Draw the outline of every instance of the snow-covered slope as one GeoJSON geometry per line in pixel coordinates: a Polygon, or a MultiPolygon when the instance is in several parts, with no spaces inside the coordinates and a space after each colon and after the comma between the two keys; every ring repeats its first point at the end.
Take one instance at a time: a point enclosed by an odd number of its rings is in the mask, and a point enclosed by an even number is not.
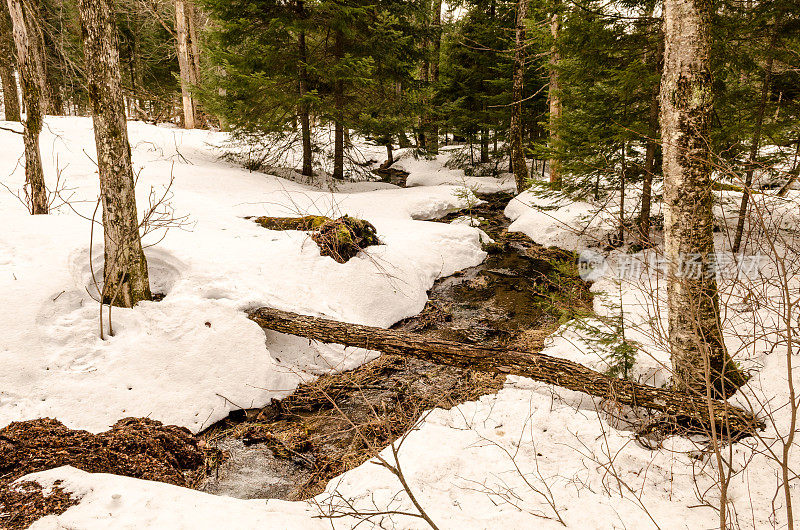
{"type": "MultiPolygon", "coordinates": [[[[102,431],[124,416],[145,416],[196,431],[226,416],[232,408],[262,406],[273,397],[287,394],[307,375],[362,364],[367,352],[326,346],[309,346],[307,341],[269,334],[265,343],[263,330],[246,318],[244,309],[263,305],[383,327],[421,311],[434,279],[484,260],[477,229],[415,220],[439,216],[463,205],[450,186],[340,194],[321,192],[283,179],[247,171],[219,161],[213,146],[225,140],[224,134],[157,127],[134,122],[129,126],[135,166],[140,169],[136,193],[140,209],[145,211],[151,191],[160,198],[173,177],[170,202],[176,216],[188,216],[188,226],[150,233],[146,242],[154,290],[167,294],[162,302],[143,303],[132,310],[112,310],[113,338],[99,339],[99,306],[89,294],[94,289],[89,263],[91,222],[99,188],[90,118],[49,118],[41,139],[48,186],[54,187],[60,173],[61,196],[70,200],[47,216],[30,216],[11,193],[0,192],[0,290],[3,294],[0,323],[0,424],[43,416],[56,417],[71,427],[102,431]],[[374,247],[344,265],[319,255],[318,247],[304,233],[267,231],[244,216],[312,214],[350,214],[373,221],[385,245],[374,247]]],[[[1,181],[14,190],[21,187],[25,176],[17,161],[22,152],[22,137],[0,130],[1,181]]],[[[96,274],[102,274],[102,229],[95,228],[92,252],[96,274]]]]}

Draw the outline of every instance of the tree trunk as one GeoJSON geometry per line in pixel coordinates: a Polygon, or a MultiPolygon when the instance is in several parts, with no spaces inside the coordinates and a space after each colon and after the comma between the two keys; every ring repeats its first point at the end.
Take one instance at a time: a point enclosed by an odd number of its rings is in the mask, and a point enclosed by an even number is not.
{"type": "Polygon", "coordinates": [[[50,78],[48,71],[47,50],[42,29],[42,18],[39,8],[39,0],[22,0],[24,14],[30,49],[38,50],[39,59],[34,61],[40,85],[40,108],[43,114],[62,115],[64,110],[60,108],[60,99],[49,83],[50,78]]]}
{"type": "Polygon", "coordinates": [[[0,80],[2,83],[4,110],[4,120],[21,122],[19,98],[16,81],[14,75],[14,70],[5,60],[0,63],[0,80]]]}
{"type": "Polygon", "coordinates": [[[708,131],[712,112],[712,80],[709,68],[709,26],[711,11],[710,0],[665,0],[665,60],[661,91],[661,119],[665,189],[665,257],[668,263],[669,340],[676,388],[706,395],[707,390],[715,395],[728,396],[745,382],[745,378],[728,356],[722,337],[714,253],[711,175],[708,131]]]}
{"type": "Polygon", "coordinates": [[[405,132],[401,132],[398,135],[399,148],[403,149],[412,147],[412,144],[405,132]]]}
{"type": "Polygon", "coordinates": [[[482,129],[480,137],[480,163],[487,163],[490,161],[489,154],[489,142],[488,133],[486,129],[482,129]]]}
{"type": "Polygon", "coordinates": [[[48,201],[39,146],[39,135],[43,126],[42,105],[42,87],[44,80],[39,77],[40,68],[36,65],[43,61],[42,51],[37,45],[37,41],[29,39],[25,8],[22,0],[6,0],[12,22],[23,98],[26,109],[26,118],[24,122],[24,140],[26,187],[31,213],[36,214],[48,214],[48,201]]]}
{"type": "Polygon", "coordinates": [[[617,238],[620,246],[625,244],[625,208],[626,188],[627,166],[627,159],[626,155],[627,147],[627,143],[623,141],[622,148],[621,173],[620,176],[620,201],[619,206],[620,210],[619,215],[619,222],[620,224],[617,238]]]}
{"type": "MultiPolygon", "coordinates": [[[[344,178],[344,128],[343,124],[344,104],[344,82],[340,79],[335,80],[335,90],[334,99],[335,109],[334,146],[334,166],[332,178],[340,180],[344,178]]],[[[341,60],[344,56],[344,36],[342,30],[337,30],[335,33],[334,53],[337,60],[341,60]]]]}
{"type": "Polygon", "coordinates": [[[789,176],[787,181],[780,189],[777,194],[780,197],[784,197],[794,183],[800,176],[800,139],[797,139],[796,148],[792,168],[789,173],[789,176]]]}
{"type": "Polygon", "coordinates": [[[0,80],[2,83],[4,107],[5,120],[21,122],[21,118],[18,88],[14,73],[14,42],[13,31],[8,13],[6,2],[0,1],[0,80]]]}
{"type": "Polygon", "coordinates": [[[490,372],[518,375],[627,405],[660,411],[674,418],[707,425],[712,422],[726,429],[730,426],[732,432],[753,432],[755,428],[763,428],[763,424],[750,413],[723,402],[713,400],[711,408],[707,401],[691,394],[653,387],[611,377],[569,360],[529,351],[515,351],[451,341],[413,334],[301,315],[269,308],[260,308],[250,313],[250,318],[265,329],[304,337],[313,340],[381,351],[388,354],[410,355],[437,363],[490,372]]]}
{"type": "Polygon", "coordinates": [[[186,7],[187,0],[175,0],[176,25],[177,41],[177,51],[180,73],[183,108],[184,127],[187,129],[193,129],[196,125],[196,107],[193,95],[191,93],[191,88],[195,81],[193,78],[193,63],[191,57],[191,46],[186,7]]]}
{"type": "MultiPolygon", "coordinates": [[[[562,112],[560,77],[558,69],[560,61],[560,53],[558,40],[561,29],[561,0],[554,0],[554,12],[551,19],[550,29],[553,42],[551,50],[549,76],[549,107],[550,129],[550,150],[558,149],[559,138],[558,127],[562,112]]],[[[559,161],[556,157],[549,159],[550,175],[550,182],[554,188],[560,189],[562,184],[561,166],[559,161]]]]}
{"type": "Polygon", "coordinates": [[[760,97],[749,154],[742,198],[738,215],[737,226],[732,247],[732,253],[739,253],[748,209],[749,193],[752,183],[760,142],[767,102],[770,90],[771,80],[774,61],[774,50],[778,43],[778,27],[781,19],[777,15],[773,23],[771,39],[763,77],[760,97]]]}
{"type": "MultiPolygon", "coordinates": [[[[442,35],[441,20],[442,0],[434,0],[432,10],[433,19],[432,20],[433,38],[430,62],[430,81],[434,90],[436,90],[439,82],[441,45],[442,35]]],[[[433,103],[429,101],[429,115],[427,119],[428,125],[428,136],[426,140],[426,146],[429,153],[438,154],[439,148],[439,137],[438,123],[435,117],[430,114],[430,108],[433,103]]]]}
{"type": "Polygon", "coordinates": [[[513,102],[509,132],[511,167],[514,174],[518,193],[524,191],[527,186],[528,175],[523,144],[522,107],[525,67],[525,52],[524,45],[526,37],[524,21],[527,16],[527,12],[529,0],[518,0],[515,31],[515,49],[513,69],[513,102]]]}
{"type": "MultiPolygon", "coordinates": [[[[650,220],[652,196],[652,182],[655,169],[655,164],[657,144],[657,138],[659,134],[659,113],[660,109],[659,100],[659,84],[655,84],[651,92],[648,125],[649,130],[646,145],[641,208],[638,224],[639,240],[642,247],[650,247],[650,231],[651,225],[650,220]]],[[[655,70],[660,72],[663,59],[663,40],[657,45],[653,65],[655,70]]]]}
{"type": "MultiPolygon", "coordinates": [[[[305,31],[301,30],[298,37],[298,50],[300,62],[299,67],[299,93],[300,99],[299,112],[301,124],[302,145],[303,155],[303,165],[302,174],[306,176],[313,176],[313,157],[311,135],[310,112],[308,103],[305,99],[308,87],[307,56],[307,48],[305,31]]],[[[304,19],[304,2],[298,0],[297,7],[299,16],[304,19]]]]}
{"type": "Polygon", "coordinates": [[[121,84],[116,30],[108,0],[78,0],[87,73],[88,94],[92,108],[103,211],[105,272],[102,297],[105,302],[123,307],[133,307],[138,301],[151,299],[147,264],[140,238],[134,187],[134,179],[121,84]]]}
{"type": "Polygon", "coordinates": [[[393,151],[393,146],[390,140],[386,145],[387,155],[387,159],[385,163],[384,167],[387,168],[394,164],[393,151]]]}

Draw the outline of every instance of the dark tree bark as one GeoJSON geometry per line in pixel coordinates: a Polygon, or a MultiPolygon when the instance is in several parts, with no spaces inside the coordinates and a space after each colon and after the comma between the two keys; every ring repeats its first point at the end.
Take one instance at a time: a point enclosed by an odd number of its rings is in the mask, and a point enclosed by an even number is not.
{"type": "MultiPolygon", "coordinates": [[[[311,135],[310,110],[309,105],[304,99],[307,93],[308,87],[307,54],[306,34],[304,30],[300,30],[298,38],[298,50],[300,62],[299,67],[299,89],[301,101],[299,108],[301,127],[303,158],[303,165],[302,174],[306,176],[313,176],[313,157],[311,135]]],[[[297,4],[298,15],[301,19],[305,19],[304,1],[298,1],[297,4]]]]}
{"type": "MultiPolygon", "coordinates": [[[[553,42],[551,50],[549,77],[549,107],[550,129],[550,149],[556,149],[559,141],[558,125],[562,115],[561,88],[560,75],[558,69],[561,57],[558,43],[558,39],[561,31],[561,0],[553,0],[554,11],[552,15],[550,27],[553,42]]],[[[561,165],[557,158],[551,158],[549,162],[550,174],[550,182],[555,189],[560,189],[562,184],[561,165]]]]}
{"type": "Polygon", "coordinates": [[[47,47],[42,29],[43,20],[40,9],[40,0],[22,0],[29,40],[35,49],[39,50],[40,60],[34,61],[37,69],[40,82],[41,109],[44,114],[63,115],[63,104],[57,87],[51,87],[47,56],[47,47]]]}
{"type": "Polygon", "coordinates": [[[611,377],[571,361],[534,352],[509,350],[450,341],[396,331],[323,319],[267,308],[260,308],[250,313],[249,317],[265,329],[304,337],[313,340],[375,350],[394,355],[410,355],[437,363],[483,371],[518,375],[632,406],[656,410],[678,419],[708,426],[712,421],[720,427],[729,425],[732,432],[751,432],[764,426],[753,414],[720,401],[708,401],[696,395],[653,387],[611,377]]]}
{"type": "Polygon", "coordinates": [[[518,0],[515,31],[515,47],[513,71],[513,102],[509,132],[511,167],[514,174],[518,192],[522,192],[527,186],[528,175],[523,143],[522,104],[525,67],[525,51],[524,46],[526,37],[524,21],[527,16],[527,12],[529,0],[518,0]]]}
{"type": "Polygon", "coordinates": [[[625,244],[625,201],[626,197],[627,165],[627,143],[623,141],[622,148],[621,173],[620,176],[620,202],[619,206],[620,210],[619,215],[619,231],[617,237],[620,246],[625,244]]]}
{"type": "Polygon", "coordinates": [[[759,149],[763,125],[770,88],[774,62],[774,55],[773,50],[778,44],[780,16],[776,16],[773,25],[770,45],[764,71],[758,108],[752,137],[742,197],[738,215],[737,226],[732,247],[732,253],[738,253],[741,245],[748,208],[749,196],[749,191],[751,187],[759,149]]]}
{"type": "Polygon", "coordinates": [[[105,271],[102,297],[106,303],[131,308],[140,301],[151,299],[147,263],[141,243],[135,198],[134,179],[121,84],[117,35],[112,16],[110,0],[78,0],[87,75],[88,93],[92,108],[103,211],[105,271]]]}
{"type": "Polygon", "coordinates": [[[13,69],[5,59],[0,62],[0,81],[2,82],[3,98],[5,120],[10,121],[15,121],[20,122],[21,118],[18,91],[13,69]]]}
{"type": "Polygon", "coordinates": [[[393,151],[393,146],[390,140],[386,145],[387,155],[387,159],[384,166],[385,167],[387,168],[394,164],[393,151]]]}
{"type": "Polygon", "coordinates": [[[778,196],[782,197],[786,195],[793,184],[797,181],[800,176],[800,138],[796,142],[796,148],[792,168],[789,173],[787,181],[780,189],[777,194],[778,196]]]}
{"type": "MultiPolygon", "coordinates": [[[[343,123],[344,105],[344,84],[341,79],[337,79],[335,83],[335,89],[334,100],[336,116],[335,115],[334,138],[334,166],[332,178],[340,180],[344,178],[344,127],[343,123]]],[[[335,31],[334,53],[337,60],[341,60],[344,56],[344,36],[342,30],[339,29],[335,31]]]]}
{"type": "Polygon", "coordinates": [[[32,214],[48,214],[48,201],[39,146],[39,136],[43,126],[42,105],[42,87],[45,80],[39,77],[41,69],[37,65],[43,61],[43,50],[37,46],[37,39],[30,39],[25,9],[22,0],[6,0],[12,23],[23,98],[26,109],[23,134],[25,155],[26,190],[32,214]]]}
{"type": "MultiPolygon", "coordinates": [[[[652,88],[650,103],[648,124],[649,130],[646,145],[641,208],[638,224],[638,228],[640,244],[644,247],[649,247],[650,243],[652,188],[652,183],[655,167],[657,144],[657,139],[660,132],[659,127],[659,114],[660,110],[659,97],[659,85],[657,84],[652,88]]],[[[661,72],[663,57],[663,37],[657,46],[653,62],[653,66],[656,71],[661,72]]]]}
{"type": "Polygon", "coordinates": [[[663,167],[665,182],[665,257],[668,263],[667,279],[668,283],[669,338],[676,388],[697,393],[728,396],[745,383],[745,378],[728,356],[722,336],[714,254],[711,172],[708,131],[712,112],[712,79],[709,65],[711,0],[665,0],[665,41],[664,70],[661,88],[661,121],[664,158],[663,167]]]}
{"type": "MultiPolygon", "coordinates": [[[[441,22],[442,0],[434,0],[432,8],[432,19],[431,23],[433,35],[431,55],[429,64],[430,70],[430,82],[434,90],[435,90],[439,83],[440,63],[442,32],[441,22]]],[[[439,150],[439,137],[438,123],[435,117],[430,113],[431,102],[429,102],[429,107],[427,120],[428,128],[426,142],[426,147],[429,153],[434,154],[438,154],[439,150]]]]}
{"type": "Polygon", "coordinates": [[[0,80],[2,84],[5,120],[10,121],[21,121],[19,94],[16,81],[14,74],[14,45],[12,24],[8,12],[8,8],[5,2],[0,2],[0,80]]]}

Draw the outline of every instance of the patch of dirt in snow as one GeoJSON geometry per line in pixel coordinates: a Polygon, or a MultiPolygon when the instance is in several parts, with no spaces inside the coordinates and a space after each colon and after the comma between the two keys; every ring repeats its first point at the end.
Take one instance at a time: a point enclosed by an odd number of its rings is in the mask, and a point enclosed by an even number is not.
{"type": "Polygon", "coordinates": [[[165,426],[159,422],[144,418],[128,418],[120,420],[108,431],[98,434],[69,429],[57,420],[46,418],[21,422],[15,422],[0,430],[0,528],[24,528],[43,515],[62,512],[78,501],[71,501],[67,495],[57,489],[44,492],[30,485],[14,484],[15,480],[27,474],[67,465],[89,472],[115,474],[190,487],[203,473],[205,462],[217,449],[205,449],[198,439],[183,427],[165,426]]]}
{"type": "Polygon", "coordinates": [[[373,170],[374,173],[381,177],[382,181],[393,184],[400,187],[406,187],[406,183],[409,173],[400,169],[381,167],[373,170]]]}
{"type": "Polygon", "coordinates": [[[48,489],[43,488],[40,484],[33,482],[23,482],[12,487],[0,486],[0,529],[9,530],[25,529],[42,517],[49,515],[59,515],[78,503],[79,499],[64,491],[57,485],[48,489]]]}

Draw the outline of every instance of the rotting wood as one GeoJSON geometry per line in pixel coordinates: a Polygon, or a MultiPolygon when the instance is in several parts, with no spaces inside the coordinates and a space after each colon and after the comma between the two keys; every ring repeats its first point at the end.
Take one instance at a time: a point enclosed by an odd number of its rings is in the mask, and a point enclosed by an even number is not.
{"type": "Polygon", "coordinates": [[[686,393],[641,384],[611,377],[571,361],[531,351],[516,351],[418,336],[407,333],[307,316],[265,307],[251,311],[248,316],[265,329],[304,337],[313,340],[375,350],[390,354],[410,355],[437,363],[490,372],[518,375],[630,406],[643,408],[661,412],[681,423],[709,426],[711,416],[718,427],[734,436],[740,436],[765,427],[764,423],[752,413],[720,400],[710,400],[686,393]]]}
{"type": "Polygon", "coordinates": [[[308,231],[317,229],[327,222],[332,220],[324,216],[309,215],[300,217],[258,217],[253,219],[254,222],[267,229],[280,231],[289,230],[308,231]]]}

